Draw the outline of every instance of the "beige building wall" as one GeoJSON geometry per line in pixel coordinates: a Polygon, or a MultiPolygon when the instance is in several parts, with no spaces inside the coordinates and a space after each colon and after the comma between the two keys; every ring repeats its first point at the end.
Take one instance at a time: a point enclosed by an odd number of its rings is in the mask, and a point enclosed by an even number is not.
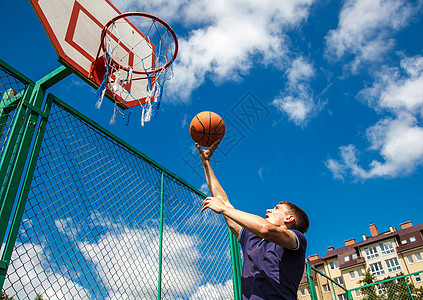
{"type": "Polygon", "coordinates": [[[403,252],[399,255],[399,259],[401,259],[401,263],[405,266],[404,271],[405,274],[410,273],[412,273],[423,270],[423,249],[421,248],[417,248],[419,249],[415,249],[408,251],[403,252]]]}
{"type": "Polygon", "coordinates": [[[395,239],[391,238],[374,243],[370,243],[360,248],[360,255],[366,259],[367,268],[371,268],[371,266],[377,264],[381,267],[380,271],[374,274],[377,280],[381,280],[389,276],[394,277],[399,273],[402,272],[405,274],[409,273],[406,270],[405,265],[398,255],[396,251],[397,243],[395,239]],[[392,262],[396,260],[400,266],[396,267],[392,267],[392,262]],[[370,253],[366,253],[366,249],[369,249],[370,253]],[[392,261],[390,265],[388,261],[392,261]],[[390,247],[386,248],[388,244],[390,247]]]}
{"type": "MultiPolygon", "coordinates": [[[[418,272],[420,273],[410,276],[410,278],[416,288],[423,287],[423,224],[413,226],[410,220],[408,222],[401,224],[401,230],[397,231],[397,229],[390,226],[389,231],[380,233],[372,222],[369,227],[372,236],[367,236],[363,235],[363,241],[356,243],[355,239],[345,240],[345,248],[340,248],[336,249],[330,246],[326,255],[320,259],[317,254],[312,256],[316,269],[322,272],[334,280],[342,276],[343,286],[348,290],[362,286],[359,280],[362,280],[367,269],[373,271],[376,280],[382,280],[388,277],[396,277],[399,273],[408,274],[418,272]],[[354,254],[358,254],[358,261],[357,256],[351,258],[354,254]]],[[[319,300],[325,300],[334,299],[334,293],[332,284],[329,280],[322,276],[316,274],[315,284],[319,300]]],[[[352,291],[353,299],[362,300],[363,296],[359,289],[357,292],[352,291]]],[[[335,286],[336,299],[338,295],[344,291],[340,288],[335,286]]],[[[299,295],[298,299],[311,299],[307,293],[308,298],[303,296],[299,295]]],[[[308,288],[307,284],[303,285],[308,288]]]]}
{"type": "Polygon", "coordinates": [[[359,266],[354,266],[342,270],[342,275],[344,279],[346,289],[350,289],[355,288],[360,286],[362,285],[358,282],[364,278],[365,268],[365,266],[361,265],[357,265],[359,266]]]}

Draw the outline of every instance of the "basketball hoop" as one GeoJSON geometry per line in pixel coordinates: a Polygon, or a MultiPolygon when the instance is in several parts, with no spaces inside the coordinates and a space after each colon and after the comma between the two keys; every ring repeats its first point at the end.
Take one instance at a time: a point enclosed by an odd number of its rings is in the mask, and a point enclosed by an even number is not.
{"type": "Polygon", "coordinates": [[[150,120],[152,116],[156,116],[159,108],[165,82],[173,77],[172,63],[176,58],[178,51],[178,43],[176,35],[170,26],[162,20],[150,14],[139,12],[130,12],[121,14],[113,18],[104,26],[101,36],[101,41],[96,58],[92,63],[91,77],[94,82],[99,85],[98,93],[99,99],[96,106],[100,108],[105,92],[115,101],[115,110],[111,122],[115,123],[117,108],[126,109],[141,106],[142,112],[141,125],[150,120]]]}

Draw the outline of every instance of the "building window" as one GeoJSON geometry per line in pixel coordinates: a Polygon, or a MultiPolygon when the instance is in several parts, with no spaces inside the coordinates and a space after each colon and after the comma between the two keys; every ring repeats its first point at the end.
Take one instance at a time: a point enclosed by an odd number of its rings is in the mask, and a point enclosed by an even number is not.
{"type": "Polygon", "coordinates": [[[341,300],[348,300],[346,294],[346,293],[342,294],[338,294],[338,299],[341,300]]]}
{"type": "Polygon", "coordinates": [[[401,240],[401,244],[404,245],[408,244],[407,243],[407,241],[408,240],[405,239],[401,240]]]}
{"type": "Polygon", "coordinates": [[[300,290],[301,296],[306,296],[307,294],[306,290],[307,289],[303,288],[301,289],[300,290]]]}
{"type": "Polygon", "coordinates": [[[416,260],[417,262],[421,262],[422,260],[421,254],[419,253],[415,253],[416,260]]]}
{"type": "Polygon", "coordinates": [[[318,269],[318,271],[325,275],[326,275],[326,273],[325,269],[318,269]]]}
{"type": "Polygon", "coordinates": [[[388,268],[388,272],[393,272],[401,269],[401,268],[397,259],[398,258],[393,258],[385,261],[388,268]]]}
{"type": "Polygon", "coordinates": [[[415,236],[413,236],[409,238],[410,243],[416,242],[416,240],[415,236]]]}
{"type": "Polygon", "coordinates": [[[340,268],[339,267],[338,261],[335,261],[330,263],[330,267],[332,270],[340,268]]]}
{"type": "Polygon", "coordinates": [[[326,293],[330,292],[330,288],[328,284],[323,284],[322,288],[323,286],[323,292],[326,293]]]}
{"type": "Polygon", "coordinates": [[[411,254],[407,256],[406,256],[409,263],[410,264],[414,264],[414,260],[411,254]]]}
{"type": "Polygon", "coordinates": [[[378,276],[376,275],[380,275],[384,274],[384,271],[380,262],[376,262],[378,263],[370,264],[371,273],[373,273],[371,274],[378,276]]]}
{"type": "Polygon", "coordinates": [[[362,269],[358,269],[356,270],[359,278],[360,278],[364,276],[363,273],[362,269]]]}
{"type": "Polygon", "coordinates": [[[351,280],[357,279],[356,278],[356,276],[354,271],[350,271],[349,273],[351,280]]]}
{"type": "Polygon", "coordinates": [[[350,259],[350,257],[349,256],[345,256],[344,258],[344,262],[348,262],[350,259]]]}
{"type": "Polygon", "coordinates": [[[357,297],[361,297],[361,290],[355,290],[355,296],[357,297]]]}
{"type": "Polygon", "coordinates": [[[365,248],[365,252],[368,260],[369,259],[370,259],[378,257],[380,255],[377,252],[377,248],[374,246],[370,246],[372,247],[365,248]]]}
{"type": "Polygon", "coordinates": [[[414,274],[414,278],[417,283],[422,281],[420,274],[419,272],[418,274],[414,274]]]}
{"type": "Polygon", "coordinates": [[[380,244],[380,247],[382,254],[386,255],[387,254],[393,253],[394,251],[394,249],[391,242],[387,242],[380,244]]]}
{"type": "Polygon", "coordinates": [[[342,277],[337,277],[333,279],[335,280],[335,283],[336,281],[339,285],[343,285],[344,283],[344,281],[342,277]]]}
{"type": "Polygon", "coordinates": [[[354,260],[358,258],[358,256],[355,252],[353,255],[352,253],[352,259],[354,260]]]}

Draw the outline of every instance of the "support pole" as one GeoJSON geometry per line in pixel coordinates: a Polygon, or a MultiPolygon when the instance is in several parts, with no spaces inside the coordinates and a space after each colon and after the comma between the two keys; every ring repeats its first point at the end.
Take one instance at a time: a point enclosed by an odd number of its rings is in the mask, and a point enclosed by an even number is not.
{"type": "Polygon", "coordinates": [[[236,238],[228,228],[229,234],[230,251],[231,257],[232,270],[233,278],[234,300],[240,300],[241,298],[241,269],[242,269],[241,265],[240,252],[238,242],[236,238]]]}
{"type": "Polygon", "coordinates": [[[160,229],[159,250],[159,257],[158,288],[158,300],[162,299],[161,298],[162,286],[162,256],[163,236],[163,215],[164,209],[163,205],[164,195],[164,171],[162,171],[161,178],[160,200],[160,229]]]}
{"type": "Polygon", "coordinates": [[[309,287],[310,296],[312,300],[318,300],[315,284],[314,280],[311,266],[307,263],[305,265],[305,269],[308,283],[309,287]]]}
{"type": "Polygon", "coordinates": [[[5,153],[0,165],[0,175],[3,175],[3,181],[0,190],[0,237],[2,242],[6,243],[3,251],[0,255],[0,288],[3,288],[4,282],[23,213],[33,174],[41,145],[51,104],[47,101],[43,104],[46,89],[50,87],[70,74],[70,70],[63,66],[61,66],[28,88],[18,109],[16,117],[16,121],[12,129],[5,148],[5,153]]]}

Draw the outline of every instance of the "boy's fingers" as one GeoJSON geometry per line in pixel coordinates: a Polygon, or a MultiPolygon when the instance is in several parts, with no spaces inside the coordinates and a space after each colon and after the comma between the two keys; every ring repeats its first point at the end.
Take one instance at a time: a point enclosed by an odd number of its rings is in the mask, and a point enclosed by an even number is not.
{"type": "Polygon", "coordinates": [[[219,140],[221,139],[217,140],[211,145],[210,150],[215,150],[218,146],[219,145],[221,140],[219,140]]]}

